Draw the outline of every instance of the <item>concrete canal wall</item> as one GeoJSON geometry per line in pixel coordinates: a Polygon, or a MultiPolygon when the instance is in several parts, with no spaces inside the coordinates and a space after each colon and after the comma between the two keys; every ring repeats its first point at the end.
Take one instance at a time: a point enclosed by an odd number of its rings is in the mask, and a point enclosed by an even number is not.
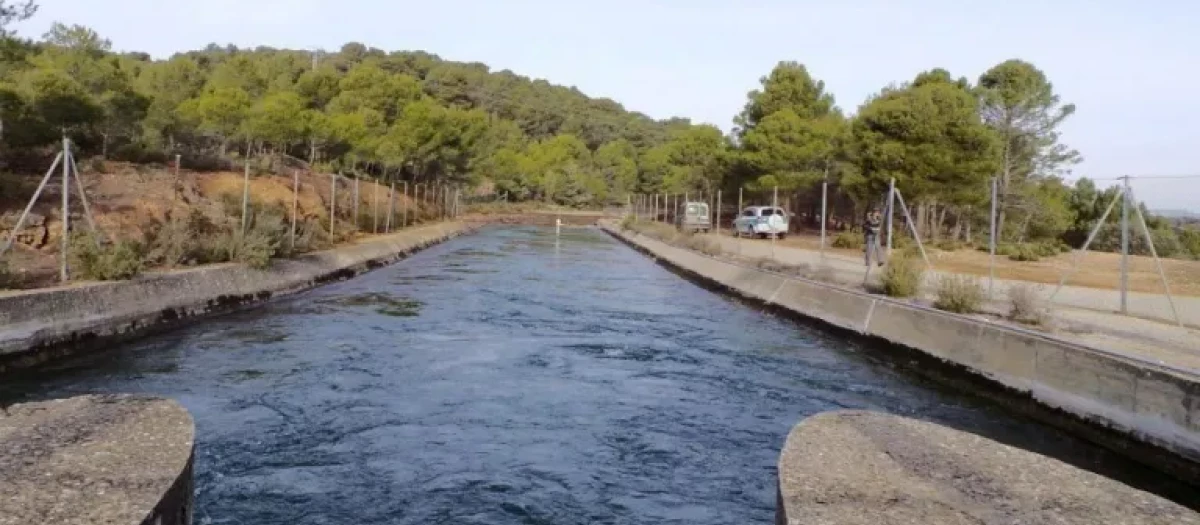
{"type": "Polygon", "coordinates": [[[228,310],[235,307],[310,288],[326,282],[348,278],[368,270],[397,261],[412,252],[468,231],[469,227],[461,223],[443,223],[413,228],[351,245],[305,255],[294,259],[274,261],[268,269],[259,270],[238,264],[226,264],[171,272],[147,274],[130,281],[94,283],[0,295],[0,372],[32,366],[64,354],[89,349],[153,329],[164,328],[188,318],[228,310]]]}
{"type": "Polygon", "coordinates": [[[690,276],[752,299],[847,332],[891,343],[891,348],[927,361],[915,366],[919,373],[938,366],[947,370],[938,379],[965,377],[969,388],[1022,410],[1047,422],[1185,479],[1200,482],[1200,382],[1196,376],[1165,366],[1083,346],[1037,333],[825,284],[759,270],[676,247],[642,235],[605,225],[606,231],[690,276]]]}
{"type": "Polygon", "coordinates": [[[103,395],[19,404],[0,412],[0,501],[0,525],[55,524],[191,525],[193,510],[193,470],[195,427],[190,414],[175,401],[151,397],[120,395],[103,395]]]}

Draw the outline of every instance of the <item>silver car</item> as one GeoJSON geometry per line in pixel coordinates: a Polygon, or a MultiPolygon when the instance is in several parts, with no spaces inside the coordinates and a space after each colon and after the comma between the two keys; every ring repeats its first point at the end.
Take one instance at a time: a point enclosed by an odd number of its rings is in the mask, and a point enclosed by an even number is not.
{"type": "Polygon", "coordinates": [[[742,212],[733,222],[733,229],[735,236],[750,236],[763,238],[772,237],[782,239],[786,237],[788,230],[788,215],[782,208],[769,206],[753,206],[745,208],[742,212]]]}

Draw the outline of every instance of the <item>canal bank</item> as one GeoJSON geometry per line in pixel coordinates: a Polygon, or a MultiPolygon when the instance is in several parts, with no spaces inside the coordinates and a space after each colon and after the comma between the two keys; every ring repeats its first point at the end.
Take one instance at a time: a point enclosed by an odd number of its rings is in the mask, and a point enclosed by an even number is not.
{"type": "Polygon", "coordinates": [[[0,298],[0,373],[34,366],[59,357],[90,350],[151,331],[165,329],[190,319],[221,312],[347,278],[397,261],[420,249],[470,231],[470,227],[458,221],[418,227],[333,249],[275,261],[268,268],[260,270],[239,264],[226,264],[176,271],[150,273],[128,281],[104,282],[12,293],[0,298]]]}
{"type": "Polygon", "coordinates": [[[999,402],[1192,483],[1200,483],[1200,382],[1188,372],[1114,353],[1093,349],[1033,332],[999,325],[814,281],[758,270],[677,247],[605,224],[603,229],[665,265],[706,284],[718,287],[795,317],[862,338],[887,343],[886,348],[915,371],[999,402]]]}

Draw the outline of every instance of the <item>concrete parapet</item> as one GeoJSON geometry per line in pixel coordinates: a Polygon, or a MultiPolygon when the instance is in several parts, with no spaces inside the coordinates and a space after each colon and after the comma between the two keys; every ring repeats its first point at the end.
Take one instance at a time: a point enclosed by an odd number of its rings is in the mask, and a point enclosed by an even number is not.
{"type": "Polygon", "coordinates": [[[104,395],[19,404],[0,412],[0,525],[54,524],[59,525],[125,524],[132,525],[188,525],[192,522],[194,424],[188,412],[174,401],[142,396],[104,395]]]}
{"type": "Polygon", "coordinates": [[[669,245],[652,238],[604,225],[606,230],[672,266],[706,281],[724,286],[730,291],[784,309],[799,316],[901,346],[972,375],[988,379],[1020,397],[1031,398],[1048,410],[1034,416],[1073,432],[1081,430],[1079,423],[1109,429],[1118,437],[1083,431],[1082,436],[1110,448],[1124,449],[1126,440],[1150,445],[1149,449],[1132,457],[1191,481],[1200,481],[1200,378],[1189,372],[1126,355],[1090,348],[1040,333],[955,314],[819,282],[764,271],[669,245]]]}
{"type": "Polygon", "coordinates": [[[814,415],[795,426],[788,437],[778,464],[777,525],[976,524],[980,523],[1069,524],[1127,523],[1174,525],[1200,524],[1200,514],[1164,499],[1061,462],[968,433],[927,422],[871,412],[843,411],[814,415]]]}
{"type": "Polygon", "coordinates": [[[414,228],[364,241],[356,244],[304,255],[294,259],[273,261],[268,269],[259,270],[235,263],[144,275],[129,281],[92,283],[49,289],[0,294],[0,372],[34,365],[79,346],[155,328],[185,318],[218,311],[313,287],[328,281],[347,278],[372,268],[393,262],[416,250],[466,231],[467,227],[460,223],[443,223],[414,228]]]}

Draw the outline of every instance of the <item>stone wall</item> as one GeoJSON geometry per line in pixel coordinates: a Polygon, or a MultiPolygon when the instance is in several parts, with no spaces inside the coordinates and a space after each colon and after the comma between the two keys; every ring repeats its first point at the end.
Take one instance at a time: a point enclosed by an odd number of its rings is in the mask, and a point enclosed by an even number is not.
{"type": "Polygon", "coordinates": [[[274,261],[268,269],[258,270],[238,264],[225,264],[177,271],[146,274],[129,281],[94,283],[0,295],[0,372],[35,365],[58,356],[91,348],[152,329],[164,328],[188,318],[220,311],[313,287],[326,282],[351,277],[366,270],[394,262],[412,252],[467,231],[468,227],[459,223],[443,223],[414,228],[351,245],[305,255],[294,259],[274,261]]]}
{"type": "Polygon", "coordinates": [[[696,278],[754,300],[863,337],[882,340],[915,353],[934,364],[947,364],[953,375],[972,377],[971,389],[984,390],[977,385],[999,384],[1009,404],[1021,409],[1021,399],[1032,399],[1030,415],[1186,479],[1200,481],[1200,379],[1186,371],[1086,347],[1028,330],[988,322],[826,284],[750,268],[680,248],[631,232],[624,232],[606,225],[605,230],[656,257],[659,261],[696,278]]]}

